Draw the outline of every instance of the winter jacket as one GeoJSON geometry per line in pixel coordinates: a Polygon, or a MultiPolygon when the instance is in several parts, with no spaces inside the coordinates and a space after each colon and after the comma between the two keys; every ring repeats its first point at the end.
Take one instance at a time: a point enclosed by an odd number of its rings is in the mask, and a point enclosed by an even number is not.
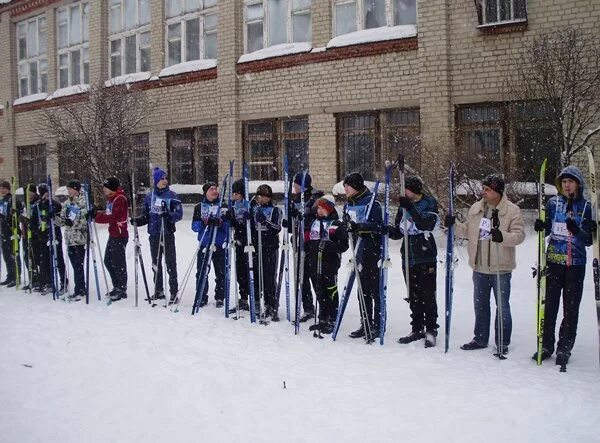
{"type": "Polygon", "coordinates": [[[379,231],[382,221],[382,209],[380,204],[377,200],[373,199],[373,204],[371,209],[370,205],[373,193],[366,187],[353,196],[348,198],[347,203],[344,208],[344,216],[350,217],[351,220],[356,223],[358,230],[358,235],[363,239],[361,243],[365,254],[370,255],[378,255],[380,250],[381,238],[379,231]],[[368,218],[365,215],[370,210],[368,218]]]}
{"type": "Polygon", "coordinates": [[[230,220],[230,226],[234,228],[234,239],[237,246],[245,246],[247,242],[246,221],[250,219],[249,206],[247,200],[232,201],[231,213],[233,217],[230,220]]]}
{"type": "Polygon", "coordinates": [[[586,265],[586,246],[592,246],[592,228],[593,224],[591,206],[589,202],[584,199],[583,194],[585,187],[584,179],[579,169],[568,165],[559,175],[568,174],[577,178],[579,182],[578,194],[573,199],[573,217],[580,229],[576,235],[571,235],[566,228],[568,198],[563,194],[561,181],[557,180],[556,186],[560,194],[549,199],[546,205],[546,218],[548,222],[546,226],[546,236],[550,236],[549,242],[546,252],[548,262],[565,265],[567,261],[568,252],[571,248],[572,265],[586,265]]]}
{"type": "Polygon", "coordinates": [[[115,193],[108,199],[107,206],[105,211],[97,211],[95,215],[95,222],[102,224],[109,224],[109,236],[115,238],[128,238],[128,202],[123,189],[119,187],[115,193]]]}
{"type": "MultiPolygon", "coordinates": [[[[13,209],[13,198],[12,194],[8,193],[3,199],[0,199],[0,228],[2,237],[5,241],[11,238],[12,234],[12,229],[13,221],[12,223],[13,209]]],[[[16,210],[19,212],[22,209],[20,204],[18,202],[16,210]]]]}
{"type": "Polygon", "coordinates": [[[145,196],[144,203],[141,216],[135,219],[138,226],[148,225],[148,233],[152,236],[160,236],[161,226],[161,220],[164,219],[165,234],[171,234],[175,232],[176,228],[175,224],[182,219],[183,212],[181,202],[177,194],[168,188],[160,189],[155,186],[152,191],[145,196]]]}
{"type": "Polygon", "coordinates": [[[87,216],[88,212],[87,207],[87,200],[84,194],[82,193],[73,198],[69,197],[65,202],[60,212],[56,217],[56,221],[57,225],[66,227],[64,235],[68,246],[78,246],[87,244],[88,234],[88,225],[87,216]],[[65,224],[67,218],[73,222],[72,227],[65,224]]]}
{"type": "Polygon", "coordinates": [[[221,208],[219,205],[219,198],[211,202],[204,197],[202,201],[195,206],[191,226],[193,231],[198,233],[198,240],[202,246],[207,246],[210,244],[213,230],[209,229],[216,225],[217,230],[216,235],[215,244],[222,247],[227,242],[227,231],[229,224],[223,220],[221,208]]]}
{"type": "MultiPolygon", "coordinates": [[[[48,239],[51,219],[54,221],[56,215],[60,213],[62,209],[62,205],[54,199],[52,199],[52,212],[50,208],[49,200],[43,200],[39,197],[31,206],[31,217],[29,225],[33,235],[39,237],[48,239]]],[[[59,227],[55,224],[55,235],[62,239],[62,235],[59,227]]]]}
{"type": "Polygon", "coordinates": [[[313,222],[316,218],[316,207],[314,207],[314,202],[325,195],[322,191],[309,188],[304,192],[304,208],[301,208],[301,202],[300,195],[294,195],[290,202],[292,206],[289,212],[293,217],[295,213],[302,213],[304,220],[304,231],[308,232],[313,222]]]}
{"type": "Polygon", "coordinates": [[[341,262],[341,256],[348,248],[348,235],[346,229],[340,220],[337,211],[333,210],[327,217],[321,218],[318,217],[314,220],[308,233],[307,246],[307,258],[318,272],[319,266],[319,253],[321,256],[320,260],[323,273],[330,271],[338,272],[341,262]]]}
{"type": "MultiPolygon", "coordinates": [[[[421,199],[413,203],[407,211],[408,214],[407,221],[409,237],[409,266],[418,264],[433,263],[437,263],[437,247],[432,233],[438,221],[438,205],[436,200],[430,196],[424,195],[421,199]]],[[[394,226],[389,232],[390,238],[397,240],[403,238],[403,218],[404,210],[399,208],[395,219],[394,226]]],[[[404,249],[402,247],[402,256],[404,261],[404,249]]]]}
{"type": "Polygon", "coordinates": [[[492,274],[498,270],[504,273],[509,272],[516,268],[515,250],[517,245],[521,244],[525,239],[524,226],[524,221],[519,207],[508,200],[504,193],[497,206],[500,225],[499,229],[503,238],[502,242],[498,243],[499,255],[496,247],[489,235],[489,230],[479,228],[484,217],[489,221],[493,207],[488,206],[483,199],[478,201],[471,206],[468,212],[466,221],[462,223],[456,222],[455,227],[455,233],[458,238],[465,238],[469,241],[467,247],[469,258],[469,264],[477,273],[492,274]]]}
{"type": "Polygon", "coordinates": [[[260,205],[254,201],[251,203],[252,220],[252,240],[254,245],[258,248],[258,232],[260,229],[261,235],[261,244],[263,248],[270,250],[277,250],[279,247],[279,233],[281,230],[281,212],[279,208],[273,206],[272,201],[264,205],[260,205]],[[263,213],[266,219],[264,223],[260,223],[257,219],[259,214],[263,213]]]}

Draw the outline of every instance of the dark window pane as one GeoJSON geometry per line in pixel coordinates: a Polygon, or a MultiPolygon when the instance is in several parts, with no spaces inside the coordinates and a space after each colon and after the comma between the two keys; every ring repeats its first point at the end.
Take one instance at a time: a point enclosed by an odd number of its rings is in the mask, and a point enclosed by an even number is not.
{"type": "Polygon", "coordinates": [[[376,117],[373,113],[360,115],[341,116],[341,130],[338,138],[340,144],[339,148],[340,154],[344,167],[343,175],[353,172],[360,172],[366,180],[373,180],[375,176],[374,172],[375,168],[375,156],[377,140],[376,127],[376,117]]]}
{"type": "Polygon", "coordinates": [[[32,145],[30,146],[18,147],[18,163],[19,169],[18,174],[20,186],[24,186],[27,184],[36,184],[46,182],[47,178],[46,160],[45,145],[32,145]]]}
{"type": "Polygon", "coordinates": [[[203,183],[207,181],[218,181],[218,129],[217,125],[211,125],[198,128],[196,133],[197,135],[197,147],[198,145],[197,156],[198,160],[196,166],[196,183],[203,183]]]}
{"type": "Polygon", "coordinates": [[[526,19],[527,17],[527,1],[525,0],[514,0],[514,18],[517,19],[526,19]]]}
{"type": "Polygon", "coordinates": [[[497,22],[498,21],[497,10],[497,1],[499,0],[486,0],[485,3],[485,12],[486,22],[489,23],[497,22]]]}
{"type": "Polygon", "coordinates": [[[190,184],[194,184],[193,163],[193,133],[191,129],[184,129],[182,130],[168,131],[168,140],[170,156],[170,171],[171,183],[190,184]]]}

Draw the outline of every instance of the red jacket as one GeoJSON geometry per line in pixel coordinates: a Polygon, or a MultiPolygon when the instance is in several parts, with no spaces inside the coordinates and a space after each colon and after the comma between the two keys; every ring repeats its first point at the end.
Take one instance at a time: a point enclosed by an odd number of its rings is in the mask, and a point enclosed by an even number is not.
{"type": "Polygon", "coordinates": [[[108,199],[106,211],[96,211],[95,220],[96,223],[105,224],[109,224],[109,236],[116,238],[128,238],[128,201],[122,188],[118,188],[115,194],[108,199]]]}

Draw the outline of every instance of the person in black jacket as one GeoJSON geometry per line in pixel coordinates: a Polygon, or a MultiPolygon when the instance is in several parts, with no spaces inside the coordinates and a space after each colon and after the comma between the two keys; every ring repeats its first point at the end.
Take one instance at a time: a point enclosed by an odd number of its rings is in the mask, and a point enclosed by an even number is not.
{"type": "Polygon", "coordinates": [[[34,220],[32,216],[34,207],[36,207],[39,200],[39,195],[37,191],[37,186],[30,183],[24,191],[28,193],[29,201],[29,206],[25,205],[23,211],[20,212],[20,227],[22,242],[22,246],[24,253],[24,267],[28,268],[29,283],[21,288],[23,290],[34,290],[38,292],[42,292],[43,280],[41,275],[40,260],[41,249],[42,247],[39,230],[39,222],[37,218],[34,220]]]}
{"type": "MultiPolygon", "coordinates": [[[[296,230],[293,234],[297,240],[293,244],[304,240],[307,236],[312,224],[316,217],[316,209],[313,204],[324,195],[322,191],[314,190],[312,186],[312,178],[307,172],[304,179],[304,185],[305,189],[304,196],[304,207],[301,207],[301,188],[304,173],[297,173],[294,177],[290,202],[289,217],[296,220],[296,226],[299,226],[299,221],[304,218],[304,232],[300,233],[296,230]]],[[[309,272],[306,259],[304,263],[302,290],[302,302],[304,314],[299,320],[302,323],[314,318],[315,312],[310,285],[309,272]]],[[[296,266],[296,273],[299,274],[299,266],[296,266]]]]}
{"type": "Polygon", "coordinates": [[[249,205],[245,198],[245,188],[243,178],[232,183],[232,207],[228,209],[226,215],[234,230],[233,235],[235,246],[235,253],[236,279],[238,284],[239,300],[239,309],[249,311],[248,299],[249,295],[248,283],[249,275],[247,254],[245,250],[247,243],[246,221],[250,219],[249,205]]]}
{"type": "Polygon", "coordinates": [[[313,222],[310,229],[309,240],[307,246],[307,258],[309,273],[318,302],[318,315],[319,323],[310,327],[310,330],[318,329],[325,334],[331,334],[336,320],[339,301],[337,282],[338,273],[341,262],[341,256],[348,248],[348,236],[345,228],[339,219],[335,206],[335,201],[332,195],[326,195],[315,202],[317,217],[313,222]]]}
{"type": "MultiPolygon", "coordinates": [[[[434,347],[436,343],[437,330],[439,326],[437,322],[436,284],[437,266],[437,248],[432,232],[438,220],[438,203],[433,197],[423,194],[423,184],[419,177],[411,176],[406,178],[405,183],[406,195],[400,197],[398,210],[394,224],[389,230],[390,238],[397,240],[405,237],[403,218],[406,214],[406,225],[408,233],[408,248],[409,282],[408,301],[410,306],[412,322],[412,332],[408,335],[399,339],[398,343],[405,344],[425,338],[425,347],[434,347]]],[[[407,259],[404,255],[405,250],[402,246],[403,268],[403,274],[406,269],[405,264],[407,259]]]]}
{"type": "Polygon", "coordinates": [[[15,287],[16,283],[17,268],[20,264],[19,258],[15,262],[15,255],[13,251],[12,230],[12,218],[13,210],[19,210],[19,208],[14,206],[13,197],[11,193],[11,187],[9,182],[4,181],[0,183],[0,230],[2,254],[6,265],[6,279],[0,283],[0,284],[9,288],[15,287]]]}
{"type": "Polygon", "coordinates": [[[255,295],[259,300],[261,273],[265,307],[264,318],[271,317],[271,321],[279,321],[275,292],[277,269],[277,262],[279,246],[279,233],[281,229],[281,221],[280,210],[273,205],[272,200],[273,193],[269,185],[265,184],[258,186],[252,208],[253,222],[253,243],[256,247],[255,262],[255,295]],[[259,260],[262,255],[262,262],[259,260]]]}

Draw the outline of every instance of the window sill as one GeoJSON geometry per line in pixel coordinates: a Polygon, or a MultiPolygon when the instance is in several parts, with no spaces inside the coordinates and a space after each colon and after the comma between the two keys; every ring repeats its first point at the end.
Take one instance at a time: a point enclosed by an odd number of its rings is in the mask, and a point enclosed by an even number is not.
{"type": "Polygon", "coordinates": [[[516,32],[521,32],[527,30],[528,26],[528,22],[527,19],[522,19],[518,20],[508,21],[501,22],[491,23],[480,25],[476,28],[483,34],[498,34],[516,32]]]}
{"type": "MultiPolygon", "coordinates": [[[[159,78],[168,77],[211,69],[216,68],[217,64],[217,60],[213,59],[205,59],[201,60],[197,60],[181,63],[174,65],[168,67],[161,70],[158,76],[159,78]]],[[[156,78],[150,78],[150,80],[156,80],[156,78]]]]}
{"type": "Polygon", "coordinates": [[[236,66],[236,72],[240,75],[272,70],[345,59],[372,56],[389,53],[418,50],[418,40],[416,36],[379,41],[372,41],[361,43],[354,42],[347,45],[325,48],[313,48],[311,52],[306,52],[297,54],[283,55],[266,59],[243,62],[238,62],[236,66]]]}

